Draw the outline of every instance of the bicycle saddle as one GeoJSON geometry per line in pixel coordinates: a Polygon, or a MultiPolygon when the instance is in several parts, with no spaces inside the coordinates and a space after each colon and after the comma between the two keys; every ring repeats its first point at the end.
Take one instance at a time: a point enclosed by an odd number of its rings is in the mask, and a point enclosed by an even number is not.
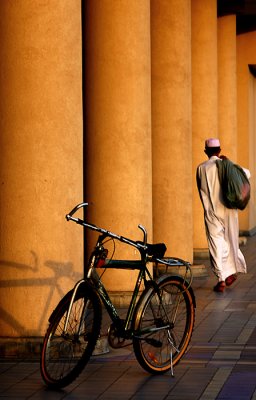
{"type": "MultiPolygon", "coordinates": [[[[165,244],[163,243],[159,243],[157,244],[146,244],[147,247],[146,250],[145,250],[148,255],[151,256],[158,258],[162,258],[164,255],[167,249],[165,244]]],[[[143,245],[143,242],[140,242],[140,241],[136,243],[139,243],[143,245]]]]}

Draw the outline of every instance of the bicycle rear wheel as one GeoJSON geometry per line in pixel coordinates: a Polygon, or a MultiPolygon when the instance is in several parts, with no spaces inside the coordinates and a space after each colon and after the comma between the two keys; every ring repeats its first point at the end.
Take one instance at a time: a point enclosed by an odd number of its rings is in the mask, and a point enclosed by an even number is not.
{"type": "Polygon", "coordinates": [[[182,278],[178,276],[168,276],[159,281],[158,288],[149,288],[139,303],[135,316],[134,325],[135,335],[133,341],[134,352],[138,361],[143,368],[147,371],[154,374],[158,374],[166,372],[171,369],[181,359],[187,348],[191,338],[193,330],[195,317],[195,310],[194,297],[192,289],[187,290],[186,284],[182,278]]]}
{"type": "Polygon", "coordinates": [[[42,378],[49,387],[54,388],[61,388],[71,383],[81,372],[90,359],[100,333],[102,314],[101,304],[97,293],[88,284],[83,283],[78,290],[71,310],[66,332],[64,332],[64,328],[69,307],[73,291],[70,291],[60,302],[49,319],[49,325],[44,340],[42,349],[40,366],[42,378]]]}

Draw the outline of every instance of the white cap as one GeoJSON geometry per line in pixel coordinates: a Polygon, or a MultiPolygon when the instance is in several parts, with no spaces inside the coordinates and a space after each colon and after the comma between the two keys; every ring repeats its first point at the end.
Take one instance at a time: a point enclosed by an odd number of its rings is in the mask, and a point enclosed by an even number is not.
{"type": "Polygon", "coordinates": [[[215,138],[210,138],[206,140],[205,143],[205,147],[211,148],[214,147],[220,147],[220,143],[219,139],[215,138]]]}

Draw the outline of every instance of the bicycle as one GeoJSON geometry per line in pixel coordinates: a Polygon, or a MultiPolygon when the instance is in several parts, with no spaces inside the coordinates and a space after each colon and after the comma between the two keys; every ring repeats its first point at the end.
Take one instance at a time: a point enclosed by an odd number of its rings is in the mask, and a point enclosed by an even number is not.
{"type": "Polygon", "coordinates": [[[191,264],[179,258],[165,258],[166,247],[164,243],[152,244],[147,243],[147,230],[141,225],[137,225],[143,231],[143,241],[136,241],[123,237],[73,216],[81,208],[86,207],[89,203],[80,203],[66,217],[67,221],[72,221],[86,228],[99,232],[95,247],[89,258],[88,267],[84,277],[75,284],[74,288],[64,296],[52,313],[49,319],[49,325],[44,338],[41,354],[40,365],[41,374],[44,381],[50,388],[61,388],[69,384],[78,377],[90,359],[100,335],[102,316],[102,305],[105,307],[112,321],[108,333],[108,341],[110,346],[114,348],[122,347],[127,340],[131,341],[136,358],[142,368],[151,373],[156,374],[164,373],[170,370],[173,376],[173,367],[181,358],[187,349],[192,335],[195,317],[195,298],[191,284],[192,280],[191,264]],[[125,319],[120,317],[105,288],[98,273],[98,271],[107,268],[129,269],[138,271],[137,279],[125,319]],[[141,260],[119,260],[109,259],[105,243],[110,240],[117,240],[139,250],[141,260]],[[147,266],[149,262],[157,265],[162,264],[167,268],[177,266],[185,269],[184,276],[164,274],[157,278],[153,278],[147,266]],[[138,295],[142,286],[142,294],[138,295]]]}

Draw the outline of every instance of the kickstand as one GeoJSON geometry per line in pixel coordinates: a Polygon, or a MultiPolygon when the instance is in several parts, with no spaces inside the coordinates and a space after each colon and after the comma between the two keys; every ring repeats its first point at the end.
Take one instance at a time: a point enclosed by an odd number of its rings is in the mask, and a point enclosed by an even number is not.
{"type": "Polygon", "coordinates": [[[172,342],[170,331],[168,331],[168,340],[170,344],[171,347],[170,352],[171,368],[171,376],[174,377],[173,360],[173,348],[175,349],[177,353],[181,352],[174,346],[173,340],[172,342]]]}
{"type": "Polygon", "coordinates": [[[174,377],[173,362],[173,354],[172,345],[171,347],[170,355],[171,363],[171,376],[174,377]]]}

